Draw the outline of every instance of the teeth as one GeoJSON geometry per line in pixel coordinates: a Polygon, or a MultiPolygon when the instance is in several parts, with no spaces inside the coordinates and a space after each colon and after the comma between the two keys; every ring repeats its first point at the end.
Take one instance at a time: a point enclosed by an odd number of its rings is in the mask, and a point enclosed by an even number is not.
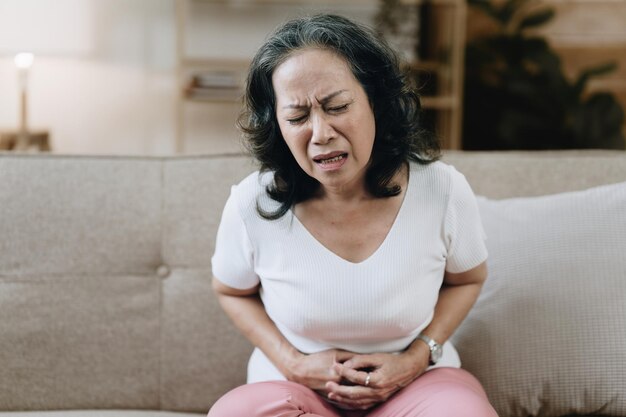
{"type": "Polygon", "coordinates": [[[343,159],[344,156],[342,155],[340,155],[329,159],[325,159],[320,161],[322,164],[327,164],[336,162],[342,159],[343,159]]]}

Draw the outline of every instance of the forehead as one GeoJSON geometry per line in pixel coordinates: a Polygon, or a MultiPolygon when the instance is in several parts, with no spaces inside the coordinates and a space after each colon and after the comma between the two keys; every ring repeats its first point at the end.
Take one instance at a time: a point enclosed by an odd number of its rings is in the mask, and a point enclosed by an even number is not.
{"type": "Polygon", "coordinates": [[[315,48],[295,52],[291,55],[277,67],[272,75],[272,84],[278,100],[289,99],[289,96],[295,96],[291,99],[301,98],[296,96],[306,95],[307,97],[328,94],[338,89],[351,90],[360,87],[360,83],[355,78],[347,61],[336,53],[328,50],[315,48]]]}

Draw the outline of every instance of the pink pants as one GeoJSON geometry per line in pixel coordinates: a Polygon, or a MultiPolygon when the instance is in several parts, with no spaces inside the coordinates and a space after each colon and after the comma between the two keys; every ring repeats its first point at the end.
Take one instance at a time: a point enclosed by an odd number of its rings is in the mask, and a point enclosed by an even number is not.
{"type": "Polygon", "coordinates": [[[427,372],[382,404],[366,411],[348,411],[335,408],[312,390],[294,382],[280,381],[262,382],[241,386],[229,392],[216,402],[209,412],[207,417],[427,417],[498,417],[490,404],[480,383],[469,372],[455,368],[438,368],[427,372]]]}

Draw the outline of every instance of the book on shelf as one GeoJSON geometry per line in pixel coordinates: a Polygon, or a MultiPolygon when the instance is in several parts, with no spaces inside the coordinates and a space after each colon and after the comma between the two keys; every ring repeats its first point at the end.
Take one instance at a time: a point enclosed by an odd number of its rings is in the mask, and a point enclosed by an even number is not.
{"type": "Polygon", "coordinates": [[[242,89],[240,85],[238,74],[226,71],[205,71],[205,72],[193,74],[185,89],[185,96],[191,99],[204,100],[215,100],[219,99],[228,100],[235,100],[240,98],[242,94],[242,89]]]}
{"type": "Polygon", "coordinates": [[[206,72],[197,73],[192,75],[192,85],[202,87],[231,87],[238,88],[240,84],[239,80],[240,76],[236,73],[231,71],[204,71],[206,72]]]}

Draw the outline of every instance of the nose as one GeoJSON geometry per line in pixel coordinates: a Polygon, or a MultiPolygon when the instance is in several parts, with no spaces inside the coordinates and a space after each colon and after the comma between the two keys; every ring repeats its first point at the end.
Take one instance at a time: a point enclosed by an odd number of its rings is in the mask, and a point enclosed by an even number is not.
{"type": "Polygon", "coordinates": [[[334,129],[331,124],[326,118],[326,115],[322,114],[316,114],[311,117],[311,130],[312,128],[311,136],[312,134],[311,140],[313,143],[323,145],[328,143],[335,137],[336,133],[334,129]]]}

